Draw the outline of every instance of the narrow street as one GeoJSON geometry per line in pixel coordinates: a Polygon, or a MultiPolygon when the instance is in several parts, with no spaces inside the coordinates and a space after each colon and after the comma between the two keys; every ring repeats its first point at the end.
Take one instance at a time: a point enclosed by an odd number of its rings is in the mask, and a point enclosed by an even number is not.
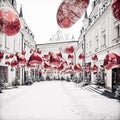
{"type": "Polygon", "coordinates": [[[81,88],[76,86],[75,83],[70,82],[58,81],[47,81],[43,82],[37,82],[30,86],[20,86],[17,88],[12,89],[8,90],[4,90],[2,94],[0,94],[0,120],[120,120],[120,114],[119,116],[120,108],[120,102],[117,100],[108,98],[92,91],[88,91],[87,89],[81,88]]]}

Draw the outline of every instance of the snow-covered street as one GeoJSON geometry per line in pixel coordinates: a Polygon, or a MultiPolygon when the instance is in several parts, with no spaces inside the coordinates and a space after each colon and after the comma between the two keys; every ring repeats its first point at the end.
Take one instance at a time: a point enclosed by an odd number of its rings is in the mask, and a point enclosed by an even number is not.
{"type": "Polygon", "coordinates": [[[8,90],[3,90],[3,92],[0,96],[0,120],[120,120],[120,103],[119,101],[115,99],[111,99],[101,95],[93,91],[89,91],[86,89],[78,87],[73,82],[59,81],[46,81],[42,82],[35,82],[33,85],[29,86],[20,86],[17,88],[12,89],[8,90]]]}

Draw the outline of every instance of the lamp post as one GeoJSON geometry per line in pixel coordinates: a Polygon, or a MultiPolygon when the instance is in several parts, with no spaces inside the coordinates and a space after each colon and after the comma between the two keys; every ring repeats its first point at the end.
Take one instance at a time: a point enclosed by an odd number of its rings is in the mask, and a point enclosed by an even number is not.
{"type": "MultiPolygon", "coordinates": [[[[85,57],[83,60],[82,66],[83,64],[83,81],[85,81],[85,57]]],[[[83,35],[83,40],[82,47],[83,53],[85,56],[85,35],[83,35]]]]}

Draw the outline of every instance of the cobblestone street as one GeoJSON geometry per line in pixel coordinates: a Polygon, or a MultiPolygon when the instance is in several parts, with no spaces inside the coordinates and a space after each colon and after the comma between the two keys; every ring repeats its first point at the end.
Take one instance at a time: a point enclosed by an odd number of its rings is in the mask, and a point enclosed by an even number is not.
{"type": "Polygon", "coordinates": [[[35,82],[33,85],[29,86],[20,86],[17,88],[12,89],[8,90],[4,90],[2,94],[0,94],[0,120],[119,120],[120,118],[119,112],[120,110],[120,103],[119,101],[115,99],[111,99],[101,95],[93,91],[89,91],[86,89],[78,87],[73,82],[59,81],[45,81],[43,82],[35,82]]]}

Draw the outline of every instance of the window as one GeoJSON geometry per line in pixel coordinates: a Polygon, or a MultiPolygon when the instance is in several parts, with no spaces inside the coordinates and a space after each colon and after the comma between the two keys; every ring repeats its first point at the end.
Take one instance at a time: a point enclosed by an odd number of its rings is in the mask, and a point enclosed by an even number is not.
{"type": "Polygon", "coordinates": [[[4,66],[0,66],[0,80],[3,80],[1,81],[5,83],[8,82],[8,67],[4,66]]]}
{"type": "Polygon", "coordinates": [[[106,31],[104,31],[106,30],[102,31],[102,36],[101,43],[101,47],[106,45],[106,31]]]}
{"type": "Polygon", "coordinates": [[[9,48],[9,41],[7,36],[5,36],[5,48],[9,48]]]}

